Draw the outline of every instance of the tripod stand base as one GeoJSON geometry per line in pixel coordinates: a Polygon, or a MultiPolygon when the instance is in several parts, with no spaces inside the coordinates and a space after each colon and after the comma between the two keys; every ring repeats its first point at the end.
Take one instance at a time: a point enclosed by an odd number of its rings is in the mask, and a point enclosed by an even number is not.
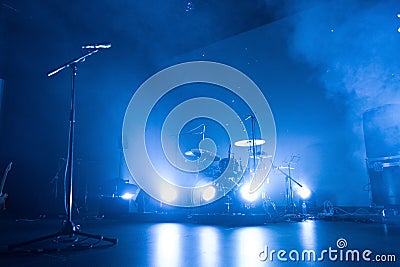
{"type": "MultiPolygon", "coordinates": [[[[91,234],[79,231],[79,227],[74,224],[71,220],[64,220],[61,230],[53,234],[48,235],[23,242],[19,243],[13,244],[8,245],[8,250],[11,251],[24,246],[29,245],[43,241],[51,239],[59,239],[63,237],[73,238],[74,237],[79,237],[79,236],[93,239],[99,241],[97,242],[104,241],[111,243],[112,245],[116,245],[118,243],[118,239],[114,238],[110,238],[99,235],[91,234]]],[[[94,246],[92,245],[87,247],[90,248],[94,246]]]]}

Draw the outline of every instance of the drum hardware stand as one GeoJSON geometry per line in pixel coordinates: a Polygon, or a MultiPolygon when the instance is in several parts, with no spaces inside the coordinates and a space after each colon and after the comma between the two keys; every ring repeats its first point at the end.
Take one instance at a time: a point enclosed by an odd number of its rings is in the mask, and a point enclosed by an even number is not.
{"type": "Polygon", "coordinates": [[[8,250],[13,250],[17,248],[50,239],[59,239],[63,237],[70,238],[74,236],[80,236],[95,239],[99,241],[103,240],[113,244],[117,244],[118,239],[105,237],[101,235],[97,235],[85,233],[79,230],[79,225],[76,225],[72,220],[73,187],[73,175],[74,153],[74,144],[75,122],[75,78],[77,75],[77,64],[84,62],[86,58],[98,52],[98,48],[87,52],[82,56],[75,58],[56,69],[48,73],[47,76],[49,77],[66,68],[71,68],[72,72],[71,102],[68,145],[67,156],[67,164],[65,174],[67,190],[66,199],[66,217],[60,230],[56,233],[19,243],[8,245],[8,250]]]}
{"type": "Polygon", "coordinates": [[[277,215],[277,211],[275,202],[271,200],[271,199],[264,191],[262,194],[262,202],[263,208],[266,214],[271,218],[277,215]],[[270,208],[270,206],[272,208],[272,212],[270,208]]]}
{"type": "MultiPolygon", "coordinates": [[[[287,210],[288,208],[290,213],[295,213],[294,211],[296,207],[295,203],[293,201],[293,192],[292,181],[294,180],[291,176],[291,162],[289,162],[287,166],[288,170],[288,174],[286,174],[285,180],[286,188],[286,192],[287,208],[287,210]]],[[[301,184],[300,186],[302,187],[301,184]]]]}
{"type": "MultiPolygon", "coordinates": [[[[57,198],[58,200],[58,185],[59,175],[62,168],[62,163],[61,165],[59,161],[58,163],[58,167],[57,171],[55,175],[50,182],[51,185],[52,183],[52,195],[56,201],[57,198]]],[[[60,158],[60,161],[61,159],[64,163],[65,159],[64,158],[60,158]]]]}
{"type": "Polygon", "coordinates": [[[232,205],[232,199],[228,194],[227,197],[227,202],[225,202],[225,204],[227,208],[227,214],[230,214],[230,205],[232,205]]]}
{"type": "Polygon", "coordinates": [[[256,173],[257,168],[256,161],[256,153],[257,155],[256,148],[255,129],[255,123],[256,117],[253,115],[248,115],[246,119],[245,117],[245,120],[251,119],[251,145],[250,147],[251,151],[250,151],[252,159],[253,159],[252,169],[250,169],[250,173],[253,177],[256,173]]]}
{"type": "MultiPolygon", "coordinates": [[[[183,134],[192,134],[197,135],[201,134],[202,138],[201,141],[204,141],[205,139],[205,134],[206,128],[205,124],[201,123],[203,124],[201,124],[183,134]],[[198,128],[199,130],[201,126],[202,128],[203,129],[199,132],[197,132],[198,128]]],[[[196,157],[198,157],[196,162],[197,168],[196,177],[196,181],[199,177],[200,171],[200,164],[199,160],[201,157],[201,152],[199,149],[200,153],[200,156],[195,155],[196,157]]],[[[191,153],[191,155],[193,155],[195,154],[191,153]]],[[[192,151],[188,151],[186,152],[190,152],[192,151]]],[[[184,153],[187,155],[189,154],[184,153]]]]}
{"type": "Polygon", "coordinates": [[[282,167],[278,167],[276,166],[272,163],[272,167],[282,173],[285,177],[285,187],[286,195],[285,193],[286,203],[286,208],[285,213],[287,214],[289,213],[294,215],[296,206],[293,200],[293,190],[292,183],[294,183],[300,187],[304,186],[297,181],[291,176],[291,169],[293,169],[294,168],[290,165],[292,161],[289,161],[288,165],[283,168],[287,169],[286,168],[288,169],[288,173],[282,171],[282,167]]]}
{"type": "Polygon", "coordinates": [[[251,119],[251,131],[252,137],[251,137],[252,142],[251,147],[250,145],[252,151],[251,151],[253,159],[253,173],[255,172],[256,168],[256,155],[255,134],[255,117],[254,115],[250,115],[244,120],[251,119]]]}

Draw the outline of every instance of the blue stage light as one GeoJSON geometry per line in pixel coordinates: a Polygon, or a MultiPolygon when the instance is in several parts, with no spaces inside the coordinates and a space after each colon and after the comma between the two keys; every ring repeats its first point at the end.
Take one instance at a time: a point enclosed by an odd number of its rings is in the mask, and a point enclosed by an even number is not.
{"type": "Polygon", "coordinates": [[[174,201],[175,199],[176,201],[177,196],[177,192],[175,190],[171,189],[167,190],[164,190],[161,195],[163,201],[168,202],[166,203],[170,203],[174,201]]]}
{"type": "Polygon", "coordinates": [[[216,188],[214,186],[210,186],[208,187],[203,191],[202,196],[203,200],[207,202],[215,198],[216,194],[216,188]]]}
{"type": "Polygon", "coordinates": [[[128,193],[124,193],[122,196],[121,194],[121,198],[126,199],[124,200],[129,200],[135,197],[135,194],[134,194],[127,192],[128,193]]]}
{"type": "Polygon", "coordinates": [[[256,201],[259,196],[259,192],[256,191],[256,192],[251,193],[250,190],[250,184],[244,184],[240,189],[240,191],[242,199],[248,202],[252,202],[256,201]]]}
{"type": "Polygon", "coordinates": [[[311,191],[312,190],[308,189],[304,184],[303,187],[299,188],[297,192],[300,197],[304,200],[308,199],[311,195],[311,191]]]}

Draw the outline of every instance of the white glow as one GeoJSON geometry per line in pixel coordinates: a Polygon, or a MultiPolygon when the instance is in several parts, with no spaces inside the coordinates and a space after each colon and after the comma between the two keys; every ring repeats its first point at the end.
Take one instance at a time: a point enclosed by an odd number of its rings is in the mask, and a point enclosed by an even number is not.
{"type": "Polygon", "coordinates": [[[199,249],[196,255],[199,259],[200,263],[201,264],[197,266],[205,266],[203,267],[212,266],[222,266],[223,261],[223,257],[221,257],[221,253],[224,245],[221,239],[221,233],[219,228],[212,227],[206,226],[202,226],[199,230],[198,234],[199,240],[199,249]]]}
{"type": "Polygon", "coordinates": [[[240,192],[243,199],[249,202],[253,202],[258,198],[259,194],[258,192],[250,193],[250,184],[246,184],[241,187],[240,192]]]}
{"type": "MultiPolygon", "coordinates": [[[[271,236],[268,229],[261,227],[246,227],[242,228],[237,228],[232,234],[232,238],[233,248],[232,253],[233,257],[232,262],[232,266],[236,267],[247,266],[279,266],[277,265],[272,265],[273,262],[263,262],[258,259],[258,256],[261,250],[265,248],[266,244],[272,246],[270,238],[271,236]]],[[[286,266],[283,263],[282,266],[286,266]]]]}
{"type": "Polygon", "coordinates": [[[311,193],[311,192],[304,184],[303,187],[302,187],[298,190],[298,194],[302,199],[306,199],[310,197],[311,193]]]}
{"type": "Polygon", "coordinates": [[[170,190],[166,190],[162,192],[161,197],[162,195],[162,200],[169,203],[174,201],[177,197],[177,192],[175,190],[171,189],[170,190]]]}
{"type": "Polygon", "coordinates": [[[154,247],[148,255],[154,262],[149,265],[154,266],[166,267],[169,266],[183,266],[181,260],[185,257],[181,254],[185,252],[184,251],[182,245],[182,241],[181,237],[185,235],[184,234],[183,227],[178,224],[158,224],[153,227],[151,233],[155,238],[153,243],[154,247]]]}
{"type": "Polygon", "coordinates": [[[214,186],[210,186],[206,188],[203,192],[202,197],[204,201],[208,201],[212,200],[215,196],[216,194],[216,190],[214,186]]]}
{"type": "Polygon", "coordinates": [[[299,237],[298,239],[304,248],[310,248],[317,247],[316,230],[315,221],[311,220],[309,220],[299,223],[300,228],[298,233],[299,237]]]}
{"type": "Polygon", "coordinates": [[[126,200],[132,199],[134,196],[134,194],[130,193],[125,193],[120,197],[126,200]]]}

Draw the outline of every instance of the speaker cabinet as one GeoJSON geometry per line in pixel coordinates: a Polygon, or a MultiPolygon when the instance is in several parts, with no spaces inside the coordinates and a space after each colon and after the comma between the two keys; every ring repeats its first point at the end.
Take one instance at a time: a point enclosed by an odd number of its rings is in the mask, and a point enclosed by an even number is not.
{"type": "Polygon", "coordinates": [[[371,191],[372,197],[372,203],[375,205],[387,207],[400,206],[400,162],[399,160],[400,156],[394,157],[394,158],[370,162],[368,164],[368,172],[370,180],[371,191]]]}
{"type": "Polygon", "coordinates": [[[396,104],[390,104],[366,111],[363,115],[363,126],[367,160],[367,167],[370,180],[370,184],[372,199],[372,204],[387,206],[400,206],[400,105],[396,104]]]}

